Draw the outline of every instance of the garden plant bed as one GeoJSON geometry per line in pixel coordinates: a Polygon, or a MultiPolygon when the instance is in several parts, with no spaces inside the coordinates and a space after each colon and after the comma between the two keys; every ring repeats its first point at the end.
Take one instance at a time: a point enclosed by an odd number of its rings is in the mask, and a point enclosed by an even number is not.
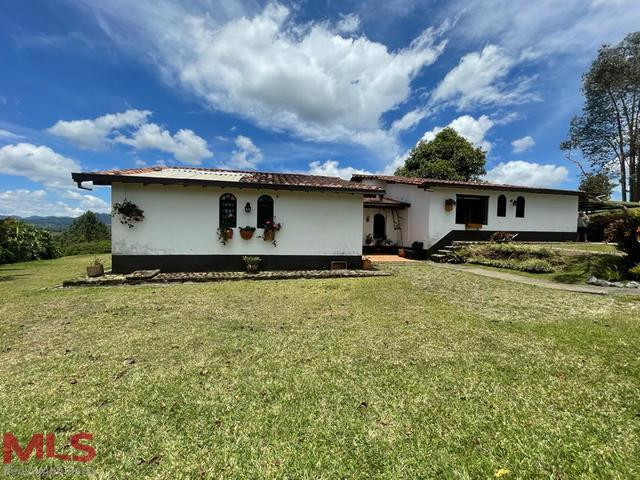
{"type": "Polygon", "coordinates": [[[63,287],[95,286],[106,286],[130,284],[153,283],[213,282],[239,280],[272,280],[295,279],[317,279],[340,278],[385,276],[392,275],[388,272],[365,270],[299,270],[297,271],[266,271],[254,273],[238,272],[187,272],[144,274],[150,271],[134,272],[128,275],[118,274],[109,274],[95,278],[84,277],[63,281],[63,287]]]}
{"type": "Polygon", "coordinates": [[[592,274],[601,279],[622,270],[624,255],[619,252],[608,253],[555,248],[546,244],[529,244],[515,243],[507,244],[477,243],[461,245],[456,251],[456,256],[469,264],[475,264],[487,269],[501,270],[520,275],[542,279],[554,282],[573,284],[585,284],[592,274]]]}

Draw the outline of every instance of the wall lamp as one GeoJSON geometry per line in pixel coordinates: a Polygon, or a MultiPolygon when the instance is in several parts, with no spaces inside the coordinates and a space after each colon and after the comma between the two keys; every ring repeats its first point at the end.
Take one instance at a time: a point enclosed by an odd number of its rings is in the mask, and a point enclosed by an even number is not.
{"type": "Polygon", "coordinates": [[[244,210],[246,213],[250,213],[251,211],[251,206],[250,202],[246,202],[244,209],[244,210]]]}

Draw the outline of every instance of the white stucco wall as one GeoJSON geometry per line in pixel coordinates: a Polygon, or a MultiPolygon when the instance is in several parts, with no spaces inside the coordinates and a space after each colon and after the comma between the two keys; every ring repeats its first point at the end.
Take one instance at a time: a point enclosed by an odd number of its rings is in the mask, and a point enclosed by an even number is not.
{"type": "MultiPolygon", "coordinates": [[[[488,224],[481,228],[488,231],[575,232],[577,228],[577,219],[578,199],[577,195],[561,195],[524,192],[472,189],[440,187],[433,187],[426,191],[413,185],[388,183],[378,180],[366,179],[362,182],[384,188],[388,197],[410,203],[411,207],[402,211],[405,227],[403,231],[403,244],[408,247],[415,241],[424,242],[424,248],[429,248],[452,230],[465,230],[465,225],[455,224],[456,210],[447,212],[444,207],[445,200],[449,198],[455,199],[457,194],[489,196],[488,224]],[[510,202],[520,196],[525,198],[525,218],[515,218],[515,207],[510,202]],[[497,217],[497,199],[503,193],[507,199],[507,217],[497,217]]],[[[363,232],[365,236],[372,230],[373,224],[368,225],[364,222],[363,232]]],[[[365,209],[365,213],[370,209],[365,209]]]]}
{"type": "Polygon", "coordinates": [[[466,230],[464,225],[455,223],[456,212],[455,208],[449,212],[445,211],[444,203],[447,198],[455,199],[457,194],[489,196],[488,215],[488,224],[481,229],[492,231],[504,231],[575,232],[577,227],[578,195],[560,195],[525,192],[503,191],[433,187],[429,197],[429,211],[428,240],[425,244],[425,248],[431,246],[451,230],[466,230]],[[515,218],[516,207],[512,205],[511,201],[519,196],[523,196],[525,200],[525,218],[515,218]],[[497,199],[503,193],[507,199],[507,206],[506,217],[497,217],[497,199]]]}
{"type": "Polygon", "coordinates": [[[131,228],[120,224],[117,216],[112,219],[112,253],[118,255],[209,255],[213,254],[236,255],[360,255],[362,250],[362,195],[341,193],[326,193],[209,187],[195,187],[125,184],[112,184],[112,202],[121,202],[125,197],[136,204],[144,211],[145,219],[131,228]],[[239,229],[235,228],[233,237],[225,246],[219,242],[217,236],[220,194],[233,193],[237,200],[237,226],[256,226],[257,216],[257,198],[265,193],[274,199],[274,215],[277,222],[283,223],[282,231],[276,232],[277,247],[257,236],[262,234],[262,229],[257,229],[252,239],[246,241],[240,237],[239,229]],[[250,202],[252,209],[251,213],[244,213],[245,202],[250,202]]]}
{"type": "Polygon", "coordinates": [[[397,245],[404,246],[404,236],[406,231],[407,219],[407,209],[397,209],[395,214],[388,208],[364,208],[362,219],[363,224],[362,241],[362,245],[366,244],[365,238],[370,234],[373,235],[374,219],[374,215],[381,214],[385,217],[386,233],[387,239],[397,245]],[[394,214],[399,222],[401,228],[397,230],[395,229],[394,214]]]}

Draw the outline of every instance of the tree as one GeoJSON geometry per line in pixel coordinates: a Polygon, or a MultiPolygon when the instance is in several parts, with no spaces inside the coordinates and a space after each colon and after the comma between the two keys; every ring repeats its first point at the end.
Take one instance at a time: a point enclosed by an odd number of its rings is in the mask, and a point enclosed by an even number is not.
{"type": "Polygon", "coordinates": [[[604,171],[594,173],[590,172],[582,174],[579,186],[579,190],[584,191],[588,197],[603,200],[609,200],[611,196],[613,188],[613,184],[608,174],[604,171]]]}
{"type": "Polygon", "coordinates": [[[0,264],[34,260],[41,259],[49,259],[58,257],[60,254],[54,243],[53,239],[50,232],[27,224],[10,216],[0,221],[0,264]]]}
{"type": "Polygon", "coordinates": [[[589,70],[583,77],[582,92],[585,98],[582,114],[570,120],[569,139],[560,146],[563,150],[578,148],[586,159],[596,168],[611,168],[618,171],[623,201],[627,201],[627,192],[632,201],[640,201],[640,119],[640,31],[628,35],[620,44],[613,46],[604,45],[599,51],[589,70]]]}
{"type": "Polygon", "coordinates": [[[471,143],[461,136],[453,129],[448,127],[441,130],[432,141],[420,141],[411,151],[403,166],[396,170],[395,175],[404,176],[429,178],[445,180],[467,180],[476,179],[485,174],[486,153],[479,148],[474,147],[471,143]]]}
{"type": "Polygon", "coordinates": [[[98,217],[93,211],[88,211],[83,214],[74,220],[67,230],[63,233],[73,238],[75,241],[88,242],[107,239],[110,237],[110,232],[108,227],[98,219],[98,217]]]}

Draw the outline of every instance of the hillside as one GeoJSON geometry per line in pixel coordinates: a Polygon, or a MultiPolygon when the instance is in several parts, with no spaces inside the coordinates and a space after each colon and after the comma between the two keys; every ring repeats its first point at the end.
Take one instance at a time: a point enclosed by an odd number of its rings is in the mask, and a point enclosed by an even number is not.
{"type": "MultiPolygon", "coordinates": [[[[16,217],[28,224],[54,231],[61,231],[70,226],[76,217],[62,216],[42,216],[16,217]]],[[[97,213],[99,220],[106,225],[110,227],[111,225],[111,216],[107,213],[97,213]]],[[[2,215],[0,219],[6,218],[8,215],[2,215]]]]}

